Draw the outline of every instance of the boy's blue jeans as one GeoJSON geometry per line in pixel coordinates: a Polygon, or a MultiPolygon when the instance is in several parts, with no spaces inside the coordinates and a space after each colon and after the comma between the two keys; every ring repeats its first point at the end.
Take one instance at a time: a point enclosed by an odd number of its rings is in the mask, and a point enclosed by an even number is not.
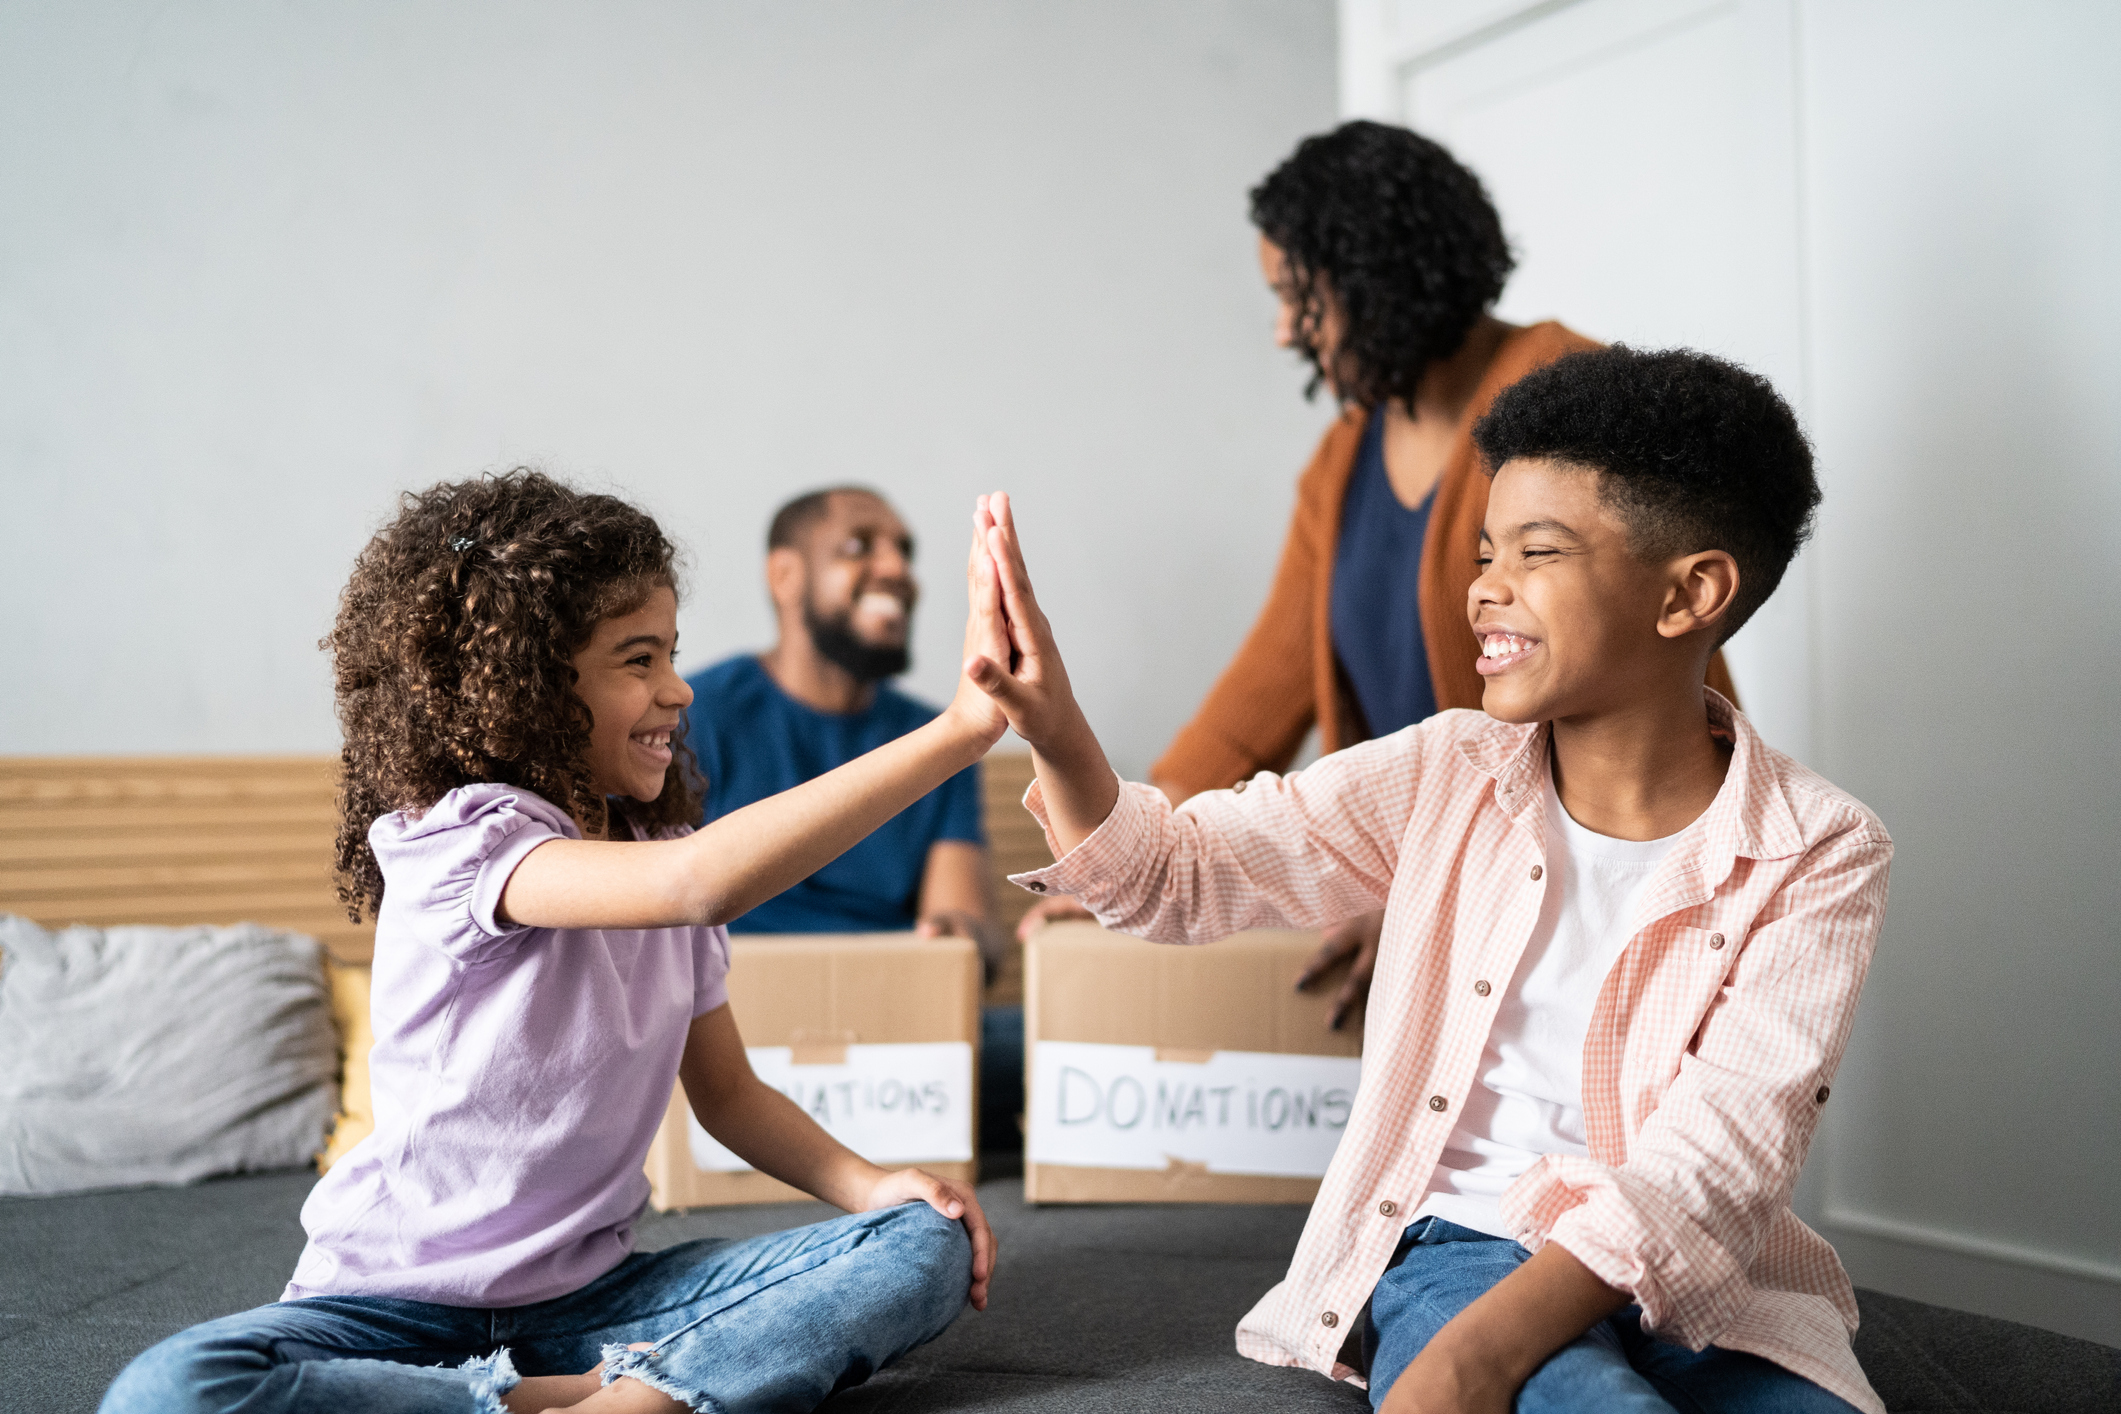
{"type": "Polygon", "coordinates": [[[805,1411],[943,1332],[967,1301],[971,1247],[963,1227],[918,1202],[739,1242],[706,1239],[632,1257],[577,1292],[534,1305],[488,1311],[373,1297],[319,1297],[269,1305],[190,1328],[138,1356],[106,1393],[101,1414],[204,1414],[208,1411],[329,1411],[334,1414],[496,1414],[519,1375],[581,1374],[605,1360],[605,1382],[629,1374],[703,1412],[805,1411]],[[653,1350],[630,1352],[627,1344],[656,1341],[653,1350]]]}
{"type": "MultiPolygon", "coordinates": [[[[1514,1405],[1521,1414],[1853,1414],[1853,1406],[1809,1381],[1757,1356],[1711,1346],[1699,1352],[1649,1336],[1640,1329],[1640,1309],[1630,1304],[1552,1356],[1523,1387],[1514,1405]]],[[[1393,1383],[1444,1324],[1523,1263],[1531,1254],[1520,1244],[1428,1217],[1411,1224],[1366,1307],[1360,1331],[1372,1406],[1381,1406],[1393,1383]]]]}

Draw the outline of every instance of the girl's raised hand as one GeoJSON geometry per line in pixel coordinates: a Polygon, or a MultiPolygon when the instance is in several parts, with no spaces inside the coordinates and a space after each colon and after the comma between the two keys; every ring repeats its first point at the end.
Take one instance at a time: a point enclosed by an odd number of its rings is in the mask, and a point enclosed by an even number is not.
{"type": "Polygon", "coordinates": [[[921,1169],[911,1168],[885,1173],[874,1186],[862,1211],[873,1211],[913,1201],[925,1202],[945,1217],[963,1223],[972,1244],[972,1279],[968,1298],[974,1309],[986,1310],[988,1290],[998,1255],[998,1244],[971,1186],[956,1180],[937,1177],[921,1169]]]}
{"type": "Polygon", "coordinates": [[[1011,652],[999,577],[985,542],[986,497],[979,498],[967,568],[968,612],[961,677],[948,711],[991,743],[999,739],[1009,724],[1003,707],[973,679],[975,664],[997,660],[1008,663],[1011,652]]]}

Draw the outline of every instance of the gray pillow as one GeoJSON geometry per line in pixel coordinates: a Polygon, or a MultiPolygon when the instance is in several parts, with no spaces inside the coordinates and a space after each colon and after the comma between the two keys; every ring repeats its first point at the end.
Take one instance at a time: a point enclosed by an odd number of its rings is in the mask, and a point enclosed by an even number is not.
{"type": "Polygon", "coordinates": [[[308,1162],[322,1145],[335,1108],[336,1043],[322,949],[313,938],[254,925],[45,929],[25,919],[0,914],[0,1194],[26,1194],[189,1182],[219,1173],[288,1167],[308,1162]]]}

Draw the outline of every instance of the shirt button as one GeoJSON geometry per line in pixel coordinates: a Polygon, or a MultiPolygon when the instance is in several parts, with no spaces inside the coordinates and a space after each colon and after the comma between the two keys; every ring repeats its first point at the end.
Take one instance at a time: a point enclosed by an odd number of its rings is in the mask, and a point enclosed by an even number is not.
{"type": "Polygon", "coordinates": [[[1379,1205],[1378,1210],[1381,1215],[1388,1218],[1395,1216],[1398,1210],[1396,1203],[1389,1199],[1382,1201],[1379,1205]]]}
{"type": "Polygon", "coordinates": [[[1322,1313],[1321,1318],[1321,1324],[1328,1328],[1336,1327],[1338,1322],[1338,1314],[1330,1310],[1322,1313]]]}
{"type": "Polygon", "coordinates": [[[1830,1094],[1830,1087],[1826,1086],[1821,1086],[1816,1093],[1815,1098],[1816,1103],[1822,1105],[1827,1102],[1830,1094]]]}
{"type": "Polygon", "coordinates": [[[1234,783],[1231,789],[1232,793],[1242,793],[1247,787],[1250,781],[1242,779],[1234,783]]]}
{"type": "Polygon", "coordinates": [[[1047,891],[1047,887],[1045,883],[1035,880],[1026,882],[1025,887],[1034,892],[1043,893],[1047,891]]]}
{"type": "Polygon", "coordinates": [[[1536,881],[1540,880],[1543,874],[1543,870],[1542,866],[1536,864],[1531,867],[1530,874],[1531,880],[1536,881]]]}
{"type": "Polygon", "coordinates": [[[1448,1103],[1444,1096],[1434,1094],[1428,1101],[1429,1108],[1433,1111],[1441,1112],[1447,1109],[1448,1103]]]}
{"type": "Polygon", "coordinates": [[[1725,936],[1720,933],[1712,933],[1707,945],[1713,950],[1724,948],[1726,941],[1725,936]]]}
{"type": "Polygon", "coordinates": [[[1485,980],[1479,980],[1474,983],[1473,989],[1477,995],[1485,997],[1491,993],[1491,984],[1485,980]]]}

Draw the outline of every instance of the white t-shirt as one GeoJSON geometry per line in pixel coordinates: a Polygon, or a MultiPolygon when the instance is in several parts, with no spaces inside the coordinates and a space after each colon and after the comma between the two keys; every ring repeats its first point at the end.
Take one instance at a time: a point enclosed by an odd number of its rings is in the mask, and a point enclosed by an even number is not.
{"type": "Polygon", "coordinates": [[[1562,808],[1549,773],[1545,787],[1546,886],[1539,919],[1497,1010],[1474,1084],[1413,1218],[1432,1216],[1495,1236],[1514,1238],[1502,1222],[1498,1200],[1511,1183],[1547,1153],[1587,1154],[1582,1095],[1582,1057],[1591,1015],[1606,975],[1628,941],[1642,892],[1678,835],[1641,843],[1598,835],[1573,821],[1562,808]]]}

